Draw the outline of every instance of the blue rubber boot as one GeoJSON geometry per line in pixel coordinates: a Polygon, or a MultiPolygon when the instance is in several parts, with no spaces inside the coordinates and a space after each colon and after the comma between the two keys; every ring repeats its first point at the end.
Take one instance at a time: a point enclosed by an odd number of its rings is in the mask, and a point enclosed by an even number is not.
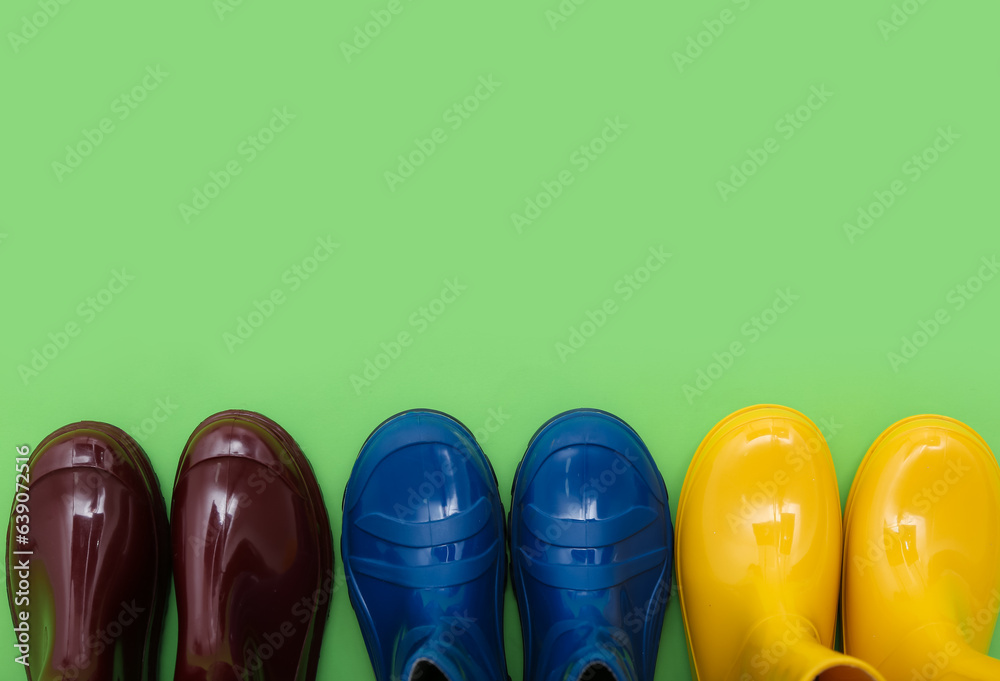
{"type": "Polygon", "coordinates": [[[602,411],[584,409],[561,413],[543,426],[532,439],[515,477],[510,522],[512,576],[522,624],[525,681],[653,681],[656,657],[672,575],[673,534],[665,485],[654,461],[639,436],[624,421],[602,411]]]}
{"type": "Polygon", "coordinates": [[[342,541],[342,552],[349,594],[378,681],[508,681],[502,635],[502,602],[506,576],[504,513],[491,465],[467,428],[443,413],[415,409],[394,416],[378,427],[363,445],[345,490],[342,541]]]}

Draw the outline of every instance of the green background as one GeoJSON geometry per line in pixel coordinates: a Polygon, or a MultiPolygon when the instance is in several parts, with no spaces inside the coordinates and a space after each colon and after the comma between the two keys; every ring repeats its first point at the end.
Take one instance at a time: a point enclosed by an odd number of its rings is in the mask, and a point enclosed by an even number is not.
{"type": "MultiPolygon", "coordinates": [[[[996,394],[1000,370],[1000,278],[986,283],[958,310],[954,291],[997,254],[998,4],[928,0],[892,26],[893,2],[804,3],[785,0],[685,3],[586,1],[553,26],[559,2],[478,3],[401,0],[390,22],[348,61],[343,48],[388,2],[315,3],[244,0],[238,5],[78,0],[61,6],[27,41],[11,40],[41,8],[30,0],[8,0],[0,11],[3,108],[0,273],[4,301],[0,407],[4,455],[74,420],[102,419],[135,433],[164,398],[178,408],[142,440],[168,497],[178,455],[199,420],[226,407],[258,410],[283,424],[308,454],[324,491],[339,542],[341,492],[363,438],[387,416],[418,405],[447,411],[482,433],[492,408],[510,417],[481,443],[497,470],[505,504],[516,465],[533,430],[559,410],[589,405],[619,414],[642,434],[663,472],[675,510],[686,467],[702,436],[724,415],[754,402],[779,402],[840,426],[830,441],[843,499],[868,444],[894,420],[934,411],[965,420],[996,447],[1000,441],[996,394]],[[234,159],[241,170],[201,213],[186,221],[178,207],[234,159]],[[850,239],[843,226],[898,179],[906,189],[867,231],[850,239]],[[232,352],[224,337],[276,288],[286,300],[232,352]],[[439,127],[445,138],[409,178],[391,189],[384,175],[439,127]],[[717,186],[770,137],[779,147],[741,188],[723,198],[717,186]],[[350,379],[403,331],[413,340],[370,385],[356,390],[350,379]],[[511,217],[567,169],[573,180],[531,224],[518,229],[511,217]],[[913,358],[895,368],[888,357],[943,307],[950,318],[913,358]],[[251,162],[239,146],[268,123],[276,106],[296,116],[251,162]],[[69,174],[52,167],[107,117],[114,128],[69,174]],[[282,275],[309,257],[322,236],[340,245],[295,291],[282,275]],[[81,330],[36,376],[22,373],[36,352],[71,321],[81,330]],[[960,138],[915,180],[904,166],[950,127],[960,138]],[[454,277],[467,289],[422,331],[412,320],[454,277]],[[775,125],[808,101],[813,86],[833,93],[788,140],[775,125]],[[617,287],[660,246],[672,257],[626,300],[617,287]],[[629,126],[582,170],[572,155],[600,134],[608,118],[629,126]],[[617,309],[572,355],[557,350],[610,297],[617,309]],[[700,396],[684,393],[737,340],[745,351],[700,396]],[[122,268],[134,281],[97,315],[79,311],[122,268]],[[771,305],[779,288],[800,298],[754,341],[748,326],[771,305]],[[491,76],[498,85],[455,130],[446,113],[491,76]],[[689,64],[676,59],[725,9],[732,13],[689,64]],[[121,120],[121,96],[136,87],[144,99],[121,120]],[[139,85],[158,66],[165,75],[152,91],[139,85]]],[[[336,596],[321,658],[321,678],[372,678],[356,620],[343,589],[336,596]]],[[[668,608],[656,679],[687,679],[687,662],[678,602],[668,608]]],[[[522,677],[517,608],[508,592],[505,624],[510,675],[522,677]]],[[[176,609],[171,599],[160,668],[170,679],[176,645],[176,609]]],[[[10,627],[2,627],[0,677],[19,678],[10,627]]],[[[2,501],[9,502],[15,485],[12,459],[2,501]]]]}

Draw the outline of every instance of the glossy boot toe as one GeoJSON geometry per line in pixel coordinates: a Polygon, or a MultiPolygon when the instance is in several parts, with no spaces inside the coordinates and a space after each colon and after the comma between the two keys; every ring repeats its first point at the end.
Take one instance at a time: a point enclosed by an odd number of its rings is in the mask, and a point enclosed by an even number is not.
{"type": "Polygon", "coordinates": [[[29,489],[16,492],[7,539],[7,588],[15,630],[23,647],[15,654],[26,666],[28,681],[111,681],[119,679],[156,680],[159,643],[170,578],[169,534],[165,506],[154,471],[139,445],[119,428],[99,422],[81,422],[63,428],[46,437],[31,455],[18,480],[29,489]]]}
{"type": "Polygon", "coordinates": [[[963,423],[945,417],[925,415],[905,419],[887,429],[871,447],[857,472],[848,501],[845,529],[843,621],[845,650],[872,663],[891,681],[995,681],[1000,678],[1000,662],[986,656],[1000,607],[1000,466],[980,435],[963,423]]]}
{"type": "Polygon", "coordinates": [[[200,424],[187,443],[178,465],[171,515],[174,569],[179,625],[175,681],[310,681],[315,678],[321,643],[334,586],[332,537],[328,517],[316,479],[297,444],[281,427],[257,413],[235,410],[218,413],[200,424]]]}
{"type": "Polygon", "coordinates": [[[342,548],[350,598],[378,681],[499,681],[507,679],[502,636],[502,602],[505,583],[505,542],[502,506],[492,468],[470,432],[450,416],[427,410],[414,410],[395,415],[377,428],[363,445],[345,489],[342,548]]]}
{"type": "Polygon", "coordinates": [[[842,536],[839,492],[832,459],[822,434],[812,422],[799,412],[780,406],[762,405],[741,410],[721,421],[705,438],[689,466],[678,507],[676,549],[679,588],[694,680],[699,681],[879,681],[883,678],[868,663],[830,650],[834,642],[841,563],[842,536]]]}
{"type": "Polygon", "coordinates": [[[666,488],[653,460],[639,436],[623,421],[605,412],[583,409],[564,413],[547,422],[532,438],[515,477],[510,521],[512,574],[521,620],[524,645],[524,677],[526,681],[652,681],[665,608],[670,592],[673,550],[673,537],[666,488]]]}

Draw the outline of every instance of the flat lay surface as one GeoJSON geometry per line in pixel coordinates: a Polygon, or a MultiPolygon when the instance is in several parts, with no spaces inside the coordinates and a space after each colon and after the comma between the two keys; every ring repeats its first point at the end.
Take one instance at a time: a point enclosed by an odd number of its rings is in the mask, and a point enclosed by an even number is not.
{"type": "MultiPolygon", "coordinates": [[[[107,421],[130,433],[147,453],[168,504],[184,443],[203,418],[225,409],[255,410],[278,423],[296,440],[315,472],[333,527],[338,577],[319,663],[319,678],[374,679],[341,573],[341,499],[356,456],[369,433],[390,415],[413,407],[445,411],[471,429],[495,470],[506,511],[517,464],[537,427],[567,408],[592,407],[618,415],[641,436],[662,474],[674,515],[686,470],[701,440],[722,417],[754,403],[788,404],[814,421],[830,445],[842,506],[866,449],[887,426],[912,414],[940,413],[968,423],[995,449],[1000,446],[1000,253],[995,206],[1000,130],[997,126],[1000,5],[910,0],[820,4],[743,0],[665,5],[575,0],[490,4],[388,0],[331,4],[224,0],[158,5],[15,0],[0,8],[4,132],[0,140],[0,290],[4,291],[0,419],[0,502],[14,499],[16,451],[77,420],[107,421]]],[[[655,679],[689,679],[689,665],[677,593],[667,605],[655,679]]],[[[522,645],[516,601],[507,586],[504,633],[510,675],[521,680],[522,645]]],[[[179,617],[170,592],[160,662],[161,678],[173,678],[179,617]]],[[[0,678],[23,679],[8,618],[0,627],[0,678]]]]}

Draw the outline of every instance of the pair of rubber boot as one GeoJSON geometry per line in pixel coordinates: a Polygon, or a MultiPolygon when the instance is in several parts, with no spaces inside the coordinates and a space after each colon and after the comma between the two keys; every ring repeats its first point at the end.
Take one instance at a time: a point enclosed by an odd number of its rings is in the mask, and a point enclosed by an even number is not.
{"type": "Polygon", "coordinates": [[[1000,468],[986,443],[968,425],[940,416],[917,416],[892,425],[873,444],[856,475],[843,521],[834,464],[821,431],[806,417],[786,407],[763,405],[738,411],[718,424],[704,439],[687,472],[677,512],[676,557],[679,587],[694,679],[702,681],[1000,681],[1000,662],[986,656],[1000,604],[1000,468]],[[840,587],[845,655],[833,651],[840,587]]]}
{"type": "Polygon", "coordinates": [[[544,424],[532,438],[514,479],[509,526],[506,521],[494,471],[471,433],[449,415],[419,409],[393,416],[374,431],[360,451],[345,491],[342,551],[349,592],[378,681],[507,681],[503,641],[502,609],[507,572],[507,535],[509,527],[510,570],[522,623],[525,681],[652,681],[672,572],[673,538],[666,488],[650,454],[636,432],[615,416],[595,410],[567,411],[544,424]]]}
{"type": "Polygon", "coordinates": [[[140,446],[122,430],[105,423],[82,422],[60,429],[43,440],[22,467],[25,489],[16,495],[7,538],[8,594],[17,638],[16,651],[30,681],[149,681],[157,678],[159,644],[172,569],[176,590],[179,626],[175,681],[314,680],[334,581],[333,542],[325,505],[310,467],[293,439],[277,424],[254,412],[226,411],[206,419],[189,438],[176,471],[170,522],[154,471],[140,446]]]}

